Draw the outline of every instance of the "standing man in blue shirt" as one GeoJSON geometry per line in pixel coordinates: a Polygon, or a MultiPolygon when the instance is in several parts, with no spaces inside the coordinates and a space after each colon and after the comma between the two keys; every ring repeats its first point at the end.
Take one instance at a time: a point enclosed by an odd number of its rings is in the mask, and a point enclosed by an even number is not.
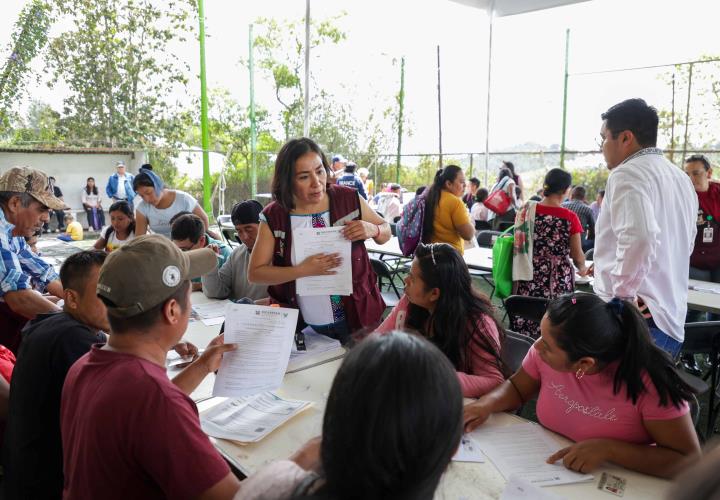
{"type": "Polygon", "coordinates": [[[367,195],[365,191],[364,185],[362,181],[359,176],[355,175],[356,164],[352,162],[348,162],[345,167],[344,174],[337,179],[337,184],[348,187],[355,188],[363,198],[367,200],[367,195]]]}
{"type": "Polygon", "coordinates": [[[116,165],[116,172],[109,177],[106,187],[106,193],[113,202],[124,200],[128,202],[131,208],[133,207],[133,201],[135,197],[135,193],[133,189],[133,182],[134,176],[126,171],[126,167],[123,161],[119,161],[116,165]]]}
{"type": "Polygon", "coordinates": [[[20,331],[27,321],[41,314],[60,310],[56,304],[33,289],[31,279],[35,282],[37,288],[59,298],[63,297],[63,289],[58,276],[53,267],[34,254],[26,243],[24,237],[31,236],[49,220],[49,210],[61,210],[66,205],[50,191],[48,179],[44,173],[29,167],[14,167],[0,175],[0,344],[4,345],[16,354],[20,343],[20,331]]]}

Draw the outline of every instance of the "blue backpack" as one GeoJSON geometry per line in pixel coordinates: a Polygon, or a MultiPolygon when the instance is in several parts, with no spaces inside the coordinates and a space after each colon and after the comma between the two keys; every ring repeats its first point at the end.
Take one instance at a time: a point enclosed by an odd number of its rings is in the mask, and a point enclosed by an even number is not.
{"type": "Polygon", "coordinates": [[[396,230],[400,249],[404,256],[409,257],[413,256],[416,249],[422,238],[426,198],[423,194],[414,198],[404,207],[401,220],[397,223],[396,230]]]}

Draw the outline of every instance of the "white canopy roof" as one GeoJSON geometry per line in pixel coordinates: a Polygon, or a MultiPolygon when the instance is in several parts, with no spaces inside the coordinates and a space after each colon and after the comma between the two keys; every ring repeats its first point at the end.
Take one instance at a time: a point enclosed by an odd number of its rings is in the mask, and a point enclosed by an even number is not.
{"type": "Polygon", "coordinates": [[[514,15],[577,3],[585,2],[590,0],[493,0],[451,0],[455,2],[485,10],[489,10],[493,8],[495,16],[500,17],[514,15]]]}

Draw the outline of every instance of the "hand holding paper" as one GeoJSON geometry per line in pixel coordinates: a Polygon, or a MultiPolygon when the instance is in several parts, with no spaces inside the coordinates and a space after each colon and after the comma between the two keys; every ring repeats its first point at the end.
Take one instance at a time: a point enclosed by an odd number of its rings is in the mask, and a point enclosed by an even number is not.
{"type": "Polygon", "coordinates": [[[343,227],[310,228],[301,228],[293,231],[293,251],[296,262],[300,262],[305,266],[308,258],[316,259],[317,269],[324,269],[327,274],[303,277],[296,280],[296,290],[298,295],[305,296],[332,295],[352,295],[351,242],[343,236],[343,227]]]}

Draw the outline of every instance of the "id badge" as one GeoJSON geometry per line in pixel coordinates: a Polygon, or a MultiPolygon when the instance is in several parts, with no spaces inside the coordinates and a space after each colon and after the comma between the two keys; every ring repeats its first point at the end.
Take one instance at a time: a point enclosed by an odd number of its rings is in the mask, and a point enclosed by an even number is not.
{"type": "Polygon", "coordinates": [[[713,242],[714,232],[714,228],[712,227],[705,227],[703,230],[703,243],[711,243],[713,242]]]}

